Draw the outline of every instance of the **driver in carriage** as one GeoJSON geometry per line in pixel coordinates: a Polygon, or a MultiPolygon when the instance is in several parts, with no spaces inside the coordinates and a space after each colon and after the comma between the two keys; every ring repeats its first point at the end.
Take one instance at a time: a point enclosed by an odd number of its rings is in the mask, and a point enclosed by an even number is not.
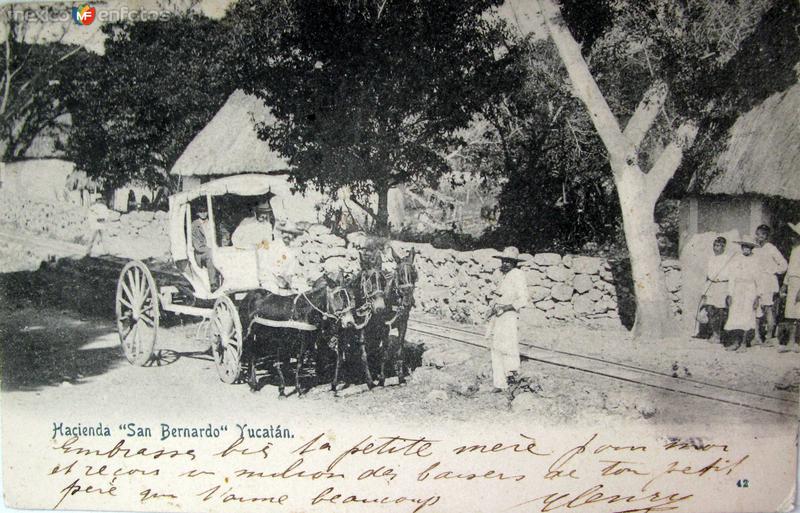
{"type": "Polygon", "coordinates": [[[259,282],[264,289],[277,295],[289,295],[302,291],[306,288],[301,277],[297,274],[297,263],[293,252],[289,247],[290,242],[297,234],[302,233],[292,225],[285,222],[277,227],[273,210],[268,199],[256,206],[254,217],[246,218],[242,221],[233,233],[231,240],[234,247],[241,249],[250,249],[256,251],[256,257],[259,282]]]}

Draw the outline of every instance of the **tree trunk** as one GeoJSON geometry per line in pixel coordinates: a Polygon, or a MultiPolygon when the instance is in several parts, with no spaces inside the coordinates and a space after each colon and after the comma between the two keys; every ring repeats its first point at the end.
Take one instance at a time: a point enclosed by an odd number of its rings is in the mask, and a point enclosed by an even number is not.
{"type": "MultiPolygon", "coordinates": [[[[674,331],[674,323],[656,235],[658,230],[654,220],[655,205],[667,183],[674,174],[682,159],[684,148],[693,142],[697,129],[692,122],[685,122],[675,133],[675,139],[664,149],[651,169],[645,174],[639,165],[639,146],[654,122],[667,96],[667,89],[664,83],[657,80],[644,95],[624,132],[593,77],[577,43],[561,19],[559,8],[553,0],[536,0],[545,24],[564,64],[572,83],[573,93],[585,105],[595,127],[608,152],[614,180],[620,202],[623,225],[631,266],[637,309],[634,330],[635,338],[661,339],[674,331]]],[[[515,2],[529,11],[533,7],[530,2],[515,2]]]]}
{"type": "Polygon", "coordinates": [[[385,186],[378,186],[376,191],[378,196],[378,205],[375,219],[376,225],[375,223],[376,234],[382,236],[389,236],[389,228],[388,197],[389,187],[385,186]]]}
{"type": "Polygon", "coordinates": [[[623,222],[623,227],[628,249],[636,303],[636,314],[633,333],[635,339],[658,339],[666,337],[675,332],[675,320],[672,312],[664,273],[661,267],[661,258],[657,240],[658,227],[654,219],[656,198],[646,190],[645,175],[636,169],[622,174],[625,178],[617,183],[623,222]]]}

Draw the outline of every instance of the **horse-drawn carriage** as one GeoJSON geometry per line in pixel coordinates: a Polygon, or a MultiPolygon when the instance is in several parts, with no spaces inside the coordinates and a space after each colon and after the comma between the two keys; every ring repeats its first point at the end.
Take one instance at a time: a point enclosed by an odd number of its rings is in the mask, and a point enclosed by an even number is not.
{"type": "MultiPolygon", "coordinates": [[[[301,343],[297,357],[296,386],[299,394],[299,374],[306,348],[312,344],[333,349],[336,354],[336,368],[333,385],[335,391],[343,351],[339,344],[343,330],[357,330],[368,385],[373,386],[367,361],[365,332],[381,323],[388,328],[397,325],[402,340],[413,297],[413,283],[416,279],[413,263],[414,253],[404,259],[397,258],[397,269],[391,276],[381,270],[381,259],[362,259],[362,267],[370,267],[347,281],[342,275],[335,278],[324,275],[306,290],[283,294],[264,289],[259,280],[259,249],[243,249],[230,245],[230,227],[238,223],[252,206],[269,198],[272,193],[271,177],[263,175],[237,175],[208,182],[193,190],[174,194],[169,201],[169,227],[171,262],[168,266],[148,266],[142,261],[134,260],[127,263],[121,271],[116,290],[116,322],[124,355],[131,364],[143,366],[155,360],[160,321],[163,312],[202,318],[211,324],[211,351],[220,379],[226,383],[233,383],[246,376],[252,388],[256,386],[255,342],[278,346],[287,338],[297,338],[301,343]],[[219,285],[212,283],[207,272],[197,260],[193,246],[192,229],[193,212],[202,209],[208,212],[207,242],[216,268],[222,279],[219,285]]],[[[386,344],[381,338],[381,383],[386,357],[386,344]]],[[[375,336],[388,338],[388,330],[380,328],[375,336]]],[[[282,395],[284,378],[278,365],[282,395]]]]}

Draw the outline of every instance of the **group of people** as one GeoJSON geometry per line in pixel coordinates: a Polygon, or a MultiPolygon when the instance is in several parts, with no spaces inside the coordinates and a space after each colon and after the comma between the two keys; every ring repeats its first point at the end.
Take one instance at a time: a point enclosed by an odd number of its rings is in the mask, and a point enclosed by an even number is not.
{"type": "MultiPolygon", "coordinates": [[[[259,282],[265,289],[277,294],[287,294],[303,288],[302,284],[298,282],[296,257],[290,246],[292,239],[302,232],[289,222],[284,222],[276,225],[275,215],[268,198],[255,207],[253,215],[242,220],[232,234],[220,227],[220,246],[232,245],[235,249],[256,250],[256,261],[259,282]]],[[[197,215],[191,226],[192,246],[197,264],[205,268],[208,274],[210,287],[213,291],[222,285],[222,278],[214,263],[211,240],[213,232],[208,219],[207,205],[200,203],[194,209],[197,215]]]]}
{"type": "Polygon", "coordinates": [[[701,298],[698,320],[710,330],[710,342],[721,343],[730,351],[742,351],[753,344],[778,345],[776,334],[777,319],[782,313],[788,328],[788,342],[778,350],[800,352],[800,342],[797,338],[797,325],[800,319],[800,223],[788,223],[789,227],[794,231],[792,248],[789,263],[770,240],[771,228],[764,224],[756,228],[755,238],[745,237],[733,242],[740,246],[740,252],[732,255],[725,252],[728,242],[724,237],[717,237],[713,244],[713,255],[708,262],[706,272],[705,291],[701,298]],[[778,304],[784,304],[781,313],[778,304]],[[783,275],[783,285],[779,281],[783,275]]]}

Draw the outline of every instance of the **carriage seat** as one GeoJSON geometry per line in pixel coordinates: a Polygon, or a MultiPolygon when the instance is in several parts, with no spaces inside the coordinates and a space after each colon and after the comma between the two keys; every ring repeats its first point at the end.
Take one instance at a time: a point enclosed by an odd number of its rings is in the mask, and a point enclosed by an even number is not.
{"type": "Polygon", "coordinates": [[[259,288],[258,269],[255,250],[251,249],[243,249],[230,246],[228,247],[214,247],[212,256],[215,265],[223,278],[223,287],[227,290],[242,290],[259,288]]]}

